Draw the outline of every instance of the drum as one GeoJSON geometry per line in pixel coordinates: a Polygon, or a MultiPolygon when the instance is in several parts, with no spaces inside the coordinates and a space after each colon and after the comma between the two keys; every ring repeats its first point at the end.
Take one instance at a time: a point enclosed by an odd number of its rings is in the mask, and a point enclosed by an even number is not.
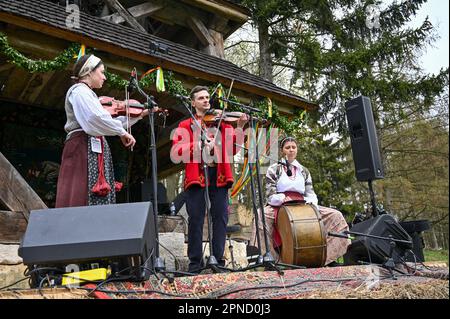
{"type": "Polygon", "coordinates": [[[310,267],[320,267],[325,265],[327,252],[326,241],[326,233],[318,210],[313,205],[301,203],[289,204],[285,203],[278,211],[277,222],[277,228],[280,234],[282,242],[281,251],[281,262],[288,264],[310,267]]]}

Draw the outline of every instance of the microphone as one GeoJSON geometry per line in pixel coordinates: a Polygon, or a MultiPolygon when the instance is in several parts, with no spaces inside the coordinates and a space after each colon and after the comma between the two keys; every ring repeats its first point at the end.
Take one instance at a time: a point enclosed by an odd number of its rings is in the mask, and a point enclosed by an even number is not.
{"type": "Polygon", "coordinates": [[[280,164],[287,167],[287,174],[288,176],[292,176],[292,170],[291,170],[289,162],[286,159],[285,163],[284,161],[278,161],[278,164],[280,164]]]}
{"type": "Polygon", "coordinates": [[[174,97],[178,98],[178,99],[190,101],[190,97],[178,94],[174,94],[174,97]]]}
{"type": "Polygon", "coordinates": [[[287,157],[285,158],[287,170],[287,176],[291,177],[292,175],[292,169],[291,171],[289,160],[288,162],[287,157]]]}
{"type": "Polygon", "coordinates": [[[128,93],[131,93],[132,91],[135,87],[135,82],[136,72],[134,68],[131,73],[129,82],[127,88],[128,93]]]}
{"type": "Polygon", "coordinates": [[[151,94],[148,98],[148,103],[149,105],[147,106],[152,107],[157,107],[158,105],[156,101],[154,100],[154,96],[151,96],[151,94]]]}

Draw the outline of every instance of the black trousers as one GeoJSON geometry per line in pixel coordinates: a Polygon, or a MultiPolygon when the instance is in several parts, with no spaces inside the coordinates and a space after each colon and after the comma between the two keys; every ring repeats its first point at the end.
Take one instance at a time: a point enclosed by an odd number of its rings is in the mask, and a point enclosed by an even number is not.
{"type": "MultiPolygon", "coordinates": [[[[205,193],[205,189],[197,185],[192,185],[186,192],[186,207],[188,215],[188,256],[190,261],[189,266],[189,271],[196,271],[203,267],[203,262],[202,257],[203,228],[206,210],[205,193]]],[[[212,247],[213,254],[219,263],[219,265],[223,265],[223,259],[226,237],[226,228],[228,221],[228,187],[222,187],[218,188],[216,185],[217,177],[217,167],[208,167],[208,175],[210,182],[208,190],[211,203],[212,233],[212,247]]]]}

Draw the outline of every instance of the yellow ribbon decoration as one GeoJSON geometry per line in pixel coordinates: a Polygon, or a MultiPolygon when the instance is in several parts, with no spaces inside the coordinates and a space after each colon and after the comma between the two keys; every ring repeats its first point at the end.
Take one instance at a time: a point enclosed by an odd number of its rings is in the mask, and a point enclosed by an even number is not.
{"type": "Polygon", "coordinates": [[[77,58],[77,62],[83,55],[84,57],[86,50],[86,46],[83,44],[82,43],[78,54],[79,55],[74,55],[74,58],[77,58]]]}
{"type": "Polygon", "coordinates": [[[272,102],[270,98],[268,98],[268,118],[271,118],[272,116],[272,102]]]}
{"type": "Polygon", "coordinates": [[[223,109],[224,109],[224,101],[220,98],[223,98],[224,94],[222,85],[220,83],[217,89],[217,94],[219,102],[220,108],[223,109]]]}
{"type": "Polygon", "coordinates": [[[156,88],[157,92],[164,92],[165,90],[164,78],[163,71],[161,67],[158,67],[156,72],[156,88]]]}

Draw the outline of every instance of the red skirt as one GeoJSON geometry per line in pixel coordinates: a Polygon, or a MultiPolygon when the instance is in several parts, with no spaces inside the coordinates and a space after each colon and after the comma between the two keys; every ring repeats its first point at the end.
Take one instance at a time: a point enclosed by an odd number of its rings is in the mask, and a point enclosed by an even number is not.
{"type": "Polygon", "coordinates": [[[87,206],[88,202],[88,163],[87,159],[88,143],[88,137],[86,133],[81,131],[72,134],[69,140],[66,141],[63,149],[62,160],[57,185],[56,208],[61,207],[87,206]]]}

